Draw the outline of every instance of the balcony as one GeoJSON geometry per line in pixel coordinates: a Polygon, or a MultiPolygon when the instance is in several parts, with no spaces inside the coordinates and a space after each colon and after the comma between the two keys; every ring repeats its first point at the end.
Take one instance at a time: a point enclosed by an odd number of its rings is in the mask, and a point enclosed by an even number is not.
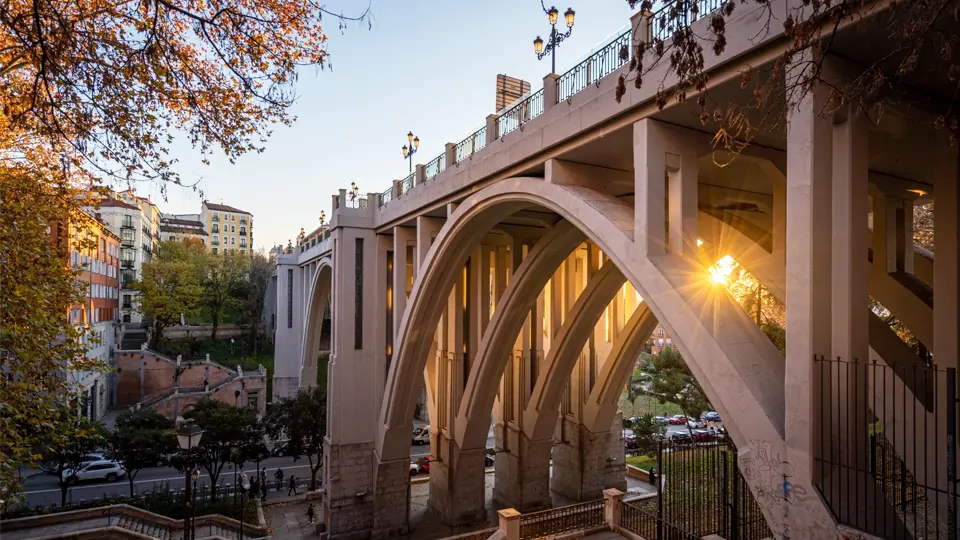
{"type": "Polygon", "coordinates": [[[218,225],[214,225],[213,224],[211,233],[220,233],[218,225]]]}
{"type": "Polygon", "coordinates": [[[133,269],[135,266],[135,261],[133,260],[124,260],[119,264],[121,264],[121,268],[128,269],[133,269]]]}
{"type": "Polygon", "coordinates": [[[241,225],[245,225],[247,222],[247,221],[246,217],[241,217],[240,219],[240,223],[241,225]]]}
{"type": "Polygon", "coordinates": [[[212,216],[212,222],[217,223],[219,222],[219,216],[215,214],[215,215],[212,216]]]}
{"type": "Polygon", "coordinates": [[[246,228],[242,227],[241,226],[239,233],[241,236],[245,236],[247,235],[246,228]]]}
{"type": "Polygon", "coordinates": [[[121,225],[121,229],[128,229],[133,230],[134,226],[132,220],[124,219],[121,225]]]}

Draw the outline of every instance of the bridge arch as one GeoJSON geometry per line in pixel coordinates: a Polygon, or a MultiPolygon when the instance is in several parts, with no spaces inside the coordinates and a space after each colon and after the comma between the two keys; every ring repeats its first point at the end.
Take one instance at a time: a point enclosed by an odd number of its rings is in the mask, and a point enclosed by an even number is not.
{"type": "MultiPolygon", "coordinates": [[[[306,299],[302,344],[300,354],[300,388],[307,388],[315,386],[317,377],[317,364],[322,335],[323,317],[326,306],[332,301],[333,273],[332,259],[328,256],[319,260],[306,299]]],[[[334,333],[330,331],[331,340],[334,333]]]]}

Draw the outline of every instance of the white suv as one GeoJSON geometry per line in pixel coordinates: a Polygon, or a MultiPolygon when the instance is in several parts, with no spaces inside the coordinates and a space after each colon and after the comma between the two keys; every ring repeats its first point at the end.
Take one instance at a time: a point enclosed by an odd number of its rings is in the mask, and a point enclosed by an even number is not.
{"type": "Polygon", "coordinates": [[[77,469],[68,469],[63,472],[63,478],[69,483],[74,483],[79,481],[104,480],[112,482],[118,480],[126,474],[126,470],[120,462],[109,460],[98,460],[84,463],[77,469]]]}

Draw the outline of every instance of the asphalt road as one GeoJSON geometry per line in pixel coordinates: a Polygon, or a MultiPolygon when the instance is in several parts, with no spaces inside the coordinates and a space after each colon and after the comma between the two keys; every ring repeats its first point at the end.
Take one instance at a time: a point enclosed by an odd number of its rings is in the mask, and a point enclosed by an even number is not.
{"type": "MultiPolygon", "coordinates": [[[[27,502],[30,506],[60,504],[60,491],[56,476],[36,470],[25,472],[27,502]]],[[[155,486],[160,487],[166,484],[170,489],[179,490],[184,487],[183,476],[171,467],[154,467],[140,470],[134,480],[134,489],[137,493],[150,491],[155,486]]],[[[68,493],[68,500],[76,501],[106,496],[128,496],[130,487],[127,477],[125,477],[113,483],[101,482],[80,483],[70,487],[68,493]]],[[[282,468],[287,479],[291,473],[302,479],[309,479],[310,469],[308,461],[304,458],[294,462],[292,457],[274,457],[261,462],[261,467],[266,468],[269,482],[274,482],[273,475],[277,468],[282,468]]],[[[231,464],[226,464],[220,475],[220,482],[233,484],[234,471],[231,464]]],[[[428,455],[430,451],[429,445],[410,447],[412,460],[428,455]]],[[[201,469],[201,475],[198,483],[209,485],[211,481],[205,470],[201,469]]],[[[250,474],[256,469],[256,463],[246,463],[243,470],[250,474]]],[[[487,441],[487,447],[492,448],[495,440],[490,437],[487,441]]]]}

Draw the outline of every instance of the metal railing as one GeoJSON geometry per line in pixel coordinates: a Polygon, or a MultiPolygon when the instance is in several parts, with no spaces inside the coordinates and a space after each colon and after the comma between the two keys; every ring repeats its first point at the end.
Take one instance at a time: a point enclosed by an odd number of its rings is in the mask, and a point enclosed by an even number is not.
{"type": "Polygon", "coordinates": [[[497,120],[498,134],[498,138],[500,138],[540,115],[544,112],[544,92],[542,89],[521,99],[501,111],[497,120]]]}
{"type": "Polygon", "coordinates": [[[681,0],[664,6],[653,14],[651,22],[651,29],[654,39],[664,40],[670,39],[677,30],[685,28],[723,6],[726,0],[681,0]]]}
{"type": "Polygon", "coordinates": [[[351,198],[347,197],[347,199],[345,203],[345,207],[350,208],[362,209],[367,208],[367,197],[363,196],[364,197],[357,197],[351,198]]]}
{"type": "Polygon", "coordinates": [[[558,101],[563,101],[582,90],[591,83],[595,83],[618,69],[629,61],[632,35],[632,30],[627,30],[612,41],[566,72],[556,80],[558,101]]]}
{"type": "Polygon", "coordinates": [[[521,515],[520,521],[520,537],[524,540],[550,537],[567,532],[584,531],[605,526],[604,507],[604,501],[600,499],[521,515]]]}
{"type": "Polygon", "coordinates": [[[436,176],[445,169],[446,161],[446,155],[445,153],[438,156],[429,162],[427,164],[425,168],[425,179],[428,180],[436,176]]]}
{"type": "Polygon", "coordinates": [[[456,162],[458,163],[468,158],[486,146],[486,125],[466,138],[456,145],[456,162]]]}
{"type": "Polygon", "coordinates": [[[958,429],[957,412],[957,373],[955,368],[943,369],[928,365],[918,355],[913,363],[892,366],[879,362],[862,362],[814,357],[815,394],[820,397],[814,425],[817,429],[814,462],[814,484],[839,522],[881,538],[939,538],[954,540],[960,537],[957,516],[958,503],[956,454],[958,429]]]}
{"type": "Polygon", "coordinates": [[[401,195],[410,191],[414,187],[415,183],[415,173],[411,173],[401,181],[400,186],[400,193],[401,195]]]}
{"type": "Polygon", "coordinates": [[[388,189],[381,193],[379,196],[378,206],[382,207],[385,204],[391,201],[393,197],[393,184],[388,189]]]}
{"type": "Polygon", "coordinates": [[[474,531],[454,536],[446,537],[442,540],[488,540],[488,538],[500,529],[496,528],[490,528],[479,531],[474,531]]]}

